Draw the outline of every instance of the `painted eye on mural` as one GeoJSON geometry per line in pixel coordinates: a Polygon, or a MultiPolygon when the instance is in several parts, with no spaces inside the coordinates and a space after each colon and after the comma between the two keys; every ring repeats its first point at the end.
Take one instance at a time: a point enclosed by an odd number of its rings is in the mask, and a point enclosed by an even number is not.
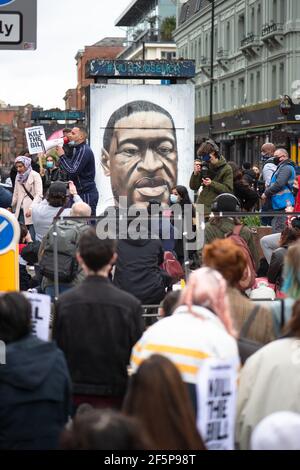
{"type": "Polygon", "coordinates": [[[162,156],[167,156],[174,151],[174,147],[169,143],[165,143],[167,144],[161,144],[155,149],[157,153],[161,155],[162,156]]]}
{"type": "Polygon", "coordinates": [[[131,157],[135,157],[140,155],[140,149],[137,147],[133,145],[122,146],[121,148],[120,148],[118,153],[122,153],[124,155],[131,157]]]}

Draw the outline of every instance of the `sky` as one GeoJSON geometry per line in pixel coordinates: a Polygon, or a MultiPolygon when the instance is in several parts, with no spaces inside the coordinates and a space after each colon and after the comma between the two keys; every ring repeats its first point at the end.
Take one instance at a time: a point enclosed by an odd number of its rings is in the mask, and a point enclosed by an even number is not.
{"type": "Polygon", "coordinates": [[[125,30],[114,26],[115,21],[129,4],[132,0],[37,0],[38,8],[37,31],[37,51],[10,51],[0,50],[0,100],[11,105],[24,105],[30,103],[36,106],[41,106],[45,109],[57,108],[64,109],[65,105],[63,98],[67,90],[76,87],[76,65],[75,56],[78,50],[95,43],[106,36],[126,36],[125,30]]]}

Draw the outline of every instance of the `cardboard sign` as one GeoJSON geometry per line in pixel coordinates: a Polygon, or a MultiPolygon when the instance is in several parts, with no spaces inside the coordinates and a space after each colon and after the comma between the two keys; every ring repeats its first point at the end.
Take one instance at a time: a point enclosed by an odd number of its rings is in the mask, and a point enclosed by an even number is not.
{"type": "Polygon", "coordinates": [[[45,341],[49,341],[50,311],[51,313],[51,301],[49,296],[43,294],[39,294],[35,293],[25,292],[26,297],[30,301],[32,308],[32,333],[39,338],[45,341]]]}
{"type": "Polygon", "coordinates": [[[39,153],[44,152],[44,147],[43,142],[47,141],[46,140],[45,133],[43,126],[36,126],[34,127],[26,128],[25,131],[27,143],[28,148],[30,155],[39,153]]]}
{"type": "Polygon", "coordinates": [[[197,426],[208,449],[209,450],[234,450],[234,433],[237,385],[237,364],[233,361],[223,361],[219,359],[207,359],[203,363],[198,375],[197,385],[197,426]]]}

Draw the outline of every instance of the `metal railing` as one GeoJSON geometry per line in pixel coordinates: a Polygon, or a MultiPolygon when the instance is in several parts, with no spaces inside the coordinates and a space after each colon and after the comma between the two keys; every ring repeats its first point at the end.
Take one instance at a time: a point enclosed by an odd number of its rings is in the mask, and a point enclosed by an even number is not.
{"type": "Polygon", "coordinates": [[[271,34],[272,33],[277,33],[275,32],[282,33],[283,31],[283,24],[281,23],[271,23],[273,24],[268,24],[264,26],[261,33],[262,37],[264,37],[271,34]]]}
{"type": "Polygon", "coordinates": [[[255,35],[253,34],[255,33],[250,33],[250,34],[241,40],[241,47],[245,47],[250,45],[254,43],[258,43],[259,41],[259,37],[255,35]]]}
{"type": "Polygon", "coordinates": [[[229,53],[228,50],[222,49],[224,48],[219,48],[217,51],[216,55],[218,59],[227,59],[229,57],[229,53]]]}
{"type": "Polygon", "coordinates": [[[161,31],[160,29],[150,29],[142,32],[135,38],[133,39],[132,43],[128,45],[124,51],[118,56],[118,59],[123,59],[121,58],[126,57],[142,46],[146,43],[172,42],[175,42],[171,39],[167,39],[161,31]]]}
{"type": "MultiPolygon", "coordinates": [[[[81,217],[63,216],[55,217],[53,220],[53,255],[54,277],[54,297],[56,302],[58,300],[59,292],[58,258],[58,250],[57,225],[59,221],[71,220],[76,221],[81,221],[85,222],[90,225],[96,227],[96,223],[104,219],[109,220],[109,219],[117,221],[117,220],[121,221],[121,218],[108,217],[106,214],[101,216],[81,217]]],[[[189,239],[189,232],[187,227],[187,223],[185,218],[177,218],[177,220],[182,220],[183,224],[182,226],[183,230],[182,236],[183,244],[183,252],[184,258],[183,262],[185,275],[185,278],[188,279],[190,272],[190,265],[188,245],[189,239]]],[[[204,223],[204,216],[197,217],[197,227],[201,227],[204,223]]],[[[134,220],[137,218],[133,216],[126,216],[128,221],[134,220]]],[[[118,234],[116,233],[115,239],[118,240],[118,234]]],[[[146,221],[152,221],[151,216],[146,221]]],[[[143,220],[140,216],[139,221],[143,220]]]]}

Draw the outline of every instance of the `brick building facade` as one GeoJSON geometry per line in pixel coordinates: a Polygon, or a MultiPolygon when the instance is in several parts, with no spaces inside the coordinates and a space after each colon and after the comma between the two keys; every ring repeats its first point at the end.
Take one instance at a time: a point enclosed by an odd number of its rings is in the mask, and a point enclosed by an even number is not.
{"type": "Polygon", "coordinates": [[[109,37],[103,39],[91,46],[85,46],[84,50],[79,50],[75,56],[77,67],[77,78],[76,101],[76,109],[83,111],[85,110],[85,88],[91,84],[94,80],[85,78],[85,69],[86,63],[90,60],[98,58],[105,59],[115,59],[123,50],[126,39],[119,37],[109,37]]]}

